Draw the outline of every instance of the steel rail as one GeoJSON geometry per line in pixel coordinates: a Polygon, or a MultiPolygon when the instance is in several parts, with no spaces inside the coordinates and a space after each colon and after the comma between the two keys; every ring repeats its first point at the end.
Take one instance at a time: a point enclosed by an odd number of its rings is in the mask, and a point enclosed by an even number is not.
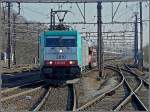
{"type": "Polygon", "coordinates": [[[68,83],[68,93],[67,104],[66,111],[76,111],[77,104],[77,100],[75,88],[73,84],[74,83],[68,83]]]}
{"type": "Polygon", "coordinates": [[[140,76],[133,72],[133,71],[130,67],[125,64],[124,66],[128,69],[130,73],[136,76],[141,82],[140,86],[136,89],[135,88],[134,94],[134,98],[139,99],[137,101],[143,106],[143,110],[144,108],[147,112],[148,110],[148,109],[145,105],[141,100],[137,94],[139,93],[141,88],[142,88],[142,84],[143,85],[148,89],[149,89],[149,83],[142,78],[140,76]]]}
{"type": "MultiPolygon", "coordinates": [[[[137,84],[137,87],[132,89],[132,91],[134,91],[141,85],[142,81],[142,80],[137,77],[138,76],[134,75],[131,73],[122,69],[120,70],[123,71],[124,71],[131,74],[131,76],[135,76],[135,80],[140,84],[137,84]]],[[[128,79],[127,77],[126,79],[128,79]]],[[[123,74],[123,73],[122,72],[122,74],[123,74]]],[[[124,76],[125,76],[125,75],[124,74],[124,76]]],[[[131,80],[131,79],[130,78],[130,80],[131,80]]],[[[128,82],[128,81],[127,80],[127,82],[128,82]]]]}
{"type": "MultiPolygon", "coordinates": [[[[86,109],[87,108],[92,105],[99,100],[100,100],[106,96],[110,93],[114,91],[122,85],[123,85],[124,81],[124,76],[123,78],[121,74],[122,79],[120,83],[115,87],[108,91],[102,94],[90,101],[84,105],[77,109],[77,111],[81,111],[86,109]]],[[[120,75],[120,74],[119,73],[119,75],[120,75]]]]}
{"type": "MultiPolygon", "coordinates": [[[[14,76],[10,78],[2,79],[2,80],[5,86],[5,83],[8,83],[13,82],[17,80],[21,80],[25,78],[28,78],[31,74],[31,76],[38,75],[39,75],[39,70],[35,70],[35,71],[21,72],[12,72],[14,73],[18,73],[19,74],[24,73],[24,75],[23,76],[19,75],[12,75],[14,76]]],[[[29,82],[23,82],[22,84],[30,83],[31,81],[29,82]]],[[[12,90],[16,87],[11,87],[10,90],[12,89],[12,90]]],[[[39,81],[39,79],[35,79],[37,80],[33,80],[35,81],[39,81]]],[[[8,74],[10,74],[9,72],[8,74]]],[[[4,89],[3,91],[5,91],[4,89]]],[[[4,75],[5,77],[5,74],[4,75]]],[[[32,82],[33,82],[34,81],[32,81],[32,82]]]]}
{"type": "Polygon", "coordinates": [[[135,73],[133,71],[129,66],[125,64],[124,66],[129,70],[125,70],[127,71],[139,78],[139,79],[143,81],[143,83],[149,87],[149,83],[144,79],[135,73]]]}
{"type": "Polygon", "coordinates": [[[148,87],[149,87],[149,83],[144,79],[131,71],[130,70],[122,69],[122,70],[130,73],[134,75],[139,78],[139,79],[143,81],[144,84],[148,87]]]}
{"type": "MultiPolygon", "coordinates": [[[[128,72],[133,75],[134,75],[138,78],[143,81],[143,85],[144,84],[148,87],[149,87],[149,83],[144,79],[138,75],[136,74],[132,71],[131,71],[129,67],[128,66],[128,70],[121,68],[120,69],[124,71],[128,72]]],[[[109,67],[117,69],[115,66],[110,65],[106,65],[104,66],[109,67]]],[[[126,66],[127,68],[127,65],[123,65],[126,66]]]]}
{"type": "MultiPolygon", "coordinates": [[[[121,68],[120,69],[127,72],[128,72],[133,75],[137,77],[138,79],[142,81],[143,84],[149,88],[149,84],[146,80],[142,78],[138,75],[136,74],[132,71],[131,72],[129,67],[129,70],[128,70],[121,68]]],[[[116,67],[107,65],[105,66],[114,68],[118,69],[116,67]]]]}
{"type": "Polygon", "coordinates": [[[36,67],[26,67],[26,66],[23,66],[23,67],[15,67],[15,68],[11,68],[16,70],[18,70],[18,71],[14,71],[13,70],[11,71],[9,70],[10,72],[7,71],[5,72],[4,70],[3,74],[7,74],[7,73],[24,73],[24,72],[35,72],[35,71],[39,71],[39,68],[36,67]],[[19,71],[19,70],[21,70],[19,71]]]}
{"type": "MultiPolygon", "coordinates": [[[[125,79],[125,83],[130,90],[130,95],[117,106],[114,110],[115,111],[120,111],[122,107],[124,107],[129,101],[130,100],[131,100],[133,93],[133,91],[131,87],[127,81],[126,79],[125,79]]],[[[125,78],[121,69],[119,67],[119,70],[123,77],[125,78]]]]}
{"type": "Polygon", "coordinates": [[[77,106],[77,102],[78,104],[77,99],[77,93],[75,87],[73,85],[73,90],[74,94],[73,92],[74,96],[74,102],[72,111],[76,112],[77,106]]]}
{"type": "MultiPolygon", "coordinates": [[[[113,110],[120,110],[127,102],[129,102],[129,100],[133,97],[133,94],[132,93],[134,92],[132,90],[127,81],[126,81],[126,79],[124,79],[124,82],[130,91],[131,93],[128,97],[126,97],[126,99],[120,103],[120,105],[118,105],[118,107],[116,109],[113,110]]],[[[91,101],[91,103],[90,102],[83,106],[82,108],[78,109],[79,110],[83,109],[93,104],[92,103],[95,103],[97,100],[94,99],[94,100],[91,101]]],[[[105,94],[102,94],[100,98],[102,98],[105,97],[105,94]]],[[[140,104],[142,103],[139,100],[140,104]]],[[[114,71],[118,71],[113,69],[114,71]]],[[[123,78],[125,77],[122,75],[123,78]]],[[[111,68],[112,69],[112,68],[111,68]]],[[[134,95],[135,96],[135,95],[134,95]]],[[[142,107],[143,107],[143,106],[142,107]]]]}
{"type": "Polygon", "coordinates": [[[89,69],[84,69],[81,74],[81,76],[83,76],[95,70],[96,70],[96,66],[95,65],[92,69],[88,70],[89,69]]]}
{"type": "Polygon", "coordinates": [[[43,105],[48,97],[50,93],[51,89],[49,86],[48,89],[46,91],[44,96],[41,100],[32,110],[33,111],[39,111],[40,109],[43,105]]]}
{"type": "Polygon", "coordinates": [[[33,89],[27,90],[23,92],[21,92],[17,94],[12,95],[7,97],[2,98],[1,101],[2,102],[3,102],[10,99],[15,98],[19,96],[23,96],[22,95],[30,93],[38,90],[42,88],[48,84],[44,84],[46,85],[43,85],[39,87],[33,89]]]}
{"type": "Polygon", "coordinates": [[[33,85],[35,83],[36,84],[37,83],[43,82],[43,80],[38,81],[34,82],[34,83],[32,82],[26,83],[20,86],[14,87],[4,90],[1,91],[1,94],[8,92],[10,92],[19,88],[24,88],[22,87],[33,85]]]}
{"type": "MultiPolygon", "coordinates": [[[[120,105],[117,106],[114,110],[114,111],[118,111],[121,110],[122,107],[126,105],[124,104],[127,104],[130,99],[132,99],[136,102],[138,109],[144,111],[148,111],[147,107],[144,105],[144,104],[139,98],[136,94],[142,86],[143,82],[140,78],[139,81],[140,79],[140,83],[138,87],[133,91],[132,89],[126,80],[125,78],[125,83],[127,83],[131,90],[131,94],[122,102],[121,101],[120,105]]],[[[124,76],[122,71],[126,71],[132,74],[132,72],[124,69],[119,68],[121,74],[124,76]]],[[[109,66],[116,69],[117,69],[117,68],[113,66],[109,66]]],[[[138,78],[138,77],[136,74],[137,78],[138,78]]]]}

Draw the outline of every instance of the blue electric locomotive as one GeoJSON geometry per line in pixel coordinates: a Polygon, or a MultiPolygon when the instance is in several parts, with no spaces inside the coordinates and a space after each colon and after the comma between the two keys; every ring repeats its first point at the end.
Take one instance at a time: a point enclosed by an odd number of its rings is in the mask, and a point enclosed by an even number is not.
{"type": "Polygon", "coordinates": [[[43,77],[47,79],[57,77],[79,77],[82,70],[89,66],[89,50],[87,41],[83,39],[78,31],[64,30],[55,30],[53,31],[46,31],[42,33],[41,34],[40,39],[39,37],[40,44],[39,48],[40,62],[41,73],[43,77]]]}

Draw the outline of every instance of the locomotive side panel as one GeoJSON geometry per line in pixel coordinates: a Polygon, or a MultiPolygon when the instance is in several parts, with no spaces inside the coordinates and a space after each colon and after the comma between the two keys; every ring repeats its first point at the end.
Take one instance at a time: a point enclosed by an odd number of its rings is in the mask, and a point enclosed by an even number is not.
{"type": "Polygon", "coordinates": [[[41,69],[44,65],[44,45],[45,41],[44,43],[45,37],[44,33],[45,32],[41,33],[39,40],[39,57],[40,67],[41,69]]]}
{"type": "Polygon", "coordinates": [[[78,61],[78,65],[81,69],[82,67],[83,60],[82,57],[82,44],[81,46],[82,43],[81,36],[79,32],[77,32],[77,51],[78,61]]]}
{"type": "Polygon", "coordinates": [[[86,40],[82,39],[82,67],[85,67],[89,65],[89,56],[88,43],[86,40]]]}

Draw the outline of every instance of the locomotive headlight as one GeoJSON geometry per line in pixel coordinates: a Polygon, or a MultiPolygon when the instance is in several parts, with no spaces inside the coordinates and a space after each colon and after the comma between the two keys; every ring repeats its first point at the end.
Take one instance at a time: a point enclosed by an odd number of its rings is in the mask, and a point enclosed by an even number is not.
{"type": "Polygon", "coordinates": [[[61,53],[64,51],[61,49],[58,51],[61,53]]]}
{"type": "Polygon", "coordinates": [[[70,64],[73,64],[73,61],[69,61],[70,64]]]}
{"type": "Polygon", "coordinates": [[[52,60],[51,62],[50,60],[49,64],[53,64],[52,60]]]}
{"type": "Polygon", "coordinates": [[[75,64],[75,61],[69,61],[69,64],[75,64]]]}

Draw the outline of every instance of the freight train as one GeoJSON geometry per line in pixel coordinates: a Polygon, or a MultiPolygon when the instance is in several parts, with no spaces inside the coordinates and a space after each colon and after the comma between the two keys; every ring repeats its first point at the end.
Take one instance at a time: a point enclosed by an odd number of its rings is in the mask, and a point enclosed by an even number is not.
{"type": "Polygon", "coordinates": [[[39,46],[40,65],[40,69],[42,77],[47,79],[56,78],[67,78],[80,77],[81,72],[86,69],[92,66],[92,49],[88,46],[88,42],[84,39],[83,39],[78,31],[72,30],[53,30],[51,31],[46,31],[41,33],[39,40],[40,45],[39,46]]]}

